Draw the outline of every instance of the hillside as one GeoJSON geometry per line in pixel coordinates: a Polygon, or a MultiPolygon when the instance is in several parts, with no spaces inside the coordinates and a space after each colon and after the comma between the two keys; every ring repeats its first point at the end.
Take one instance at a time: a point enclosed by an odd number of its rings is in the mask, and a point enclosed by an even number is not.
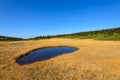
{"type": "MultiPolygon", "coordinates": [[[[57,38],[70,38],[85,39],[89,39],[104,40],[120,40],[120,27],[111,29],[98,30],[94,31],[82,32],[67,34],[64,34],[51,36],[51,35],[43,36],[33,37],[35,38],[23,39],[26,40],[37,40],[42,39],[57,38]]],[[[5,36],[0,36],[0,41],[10,41],[23,40],[22,38],[9,37],[5,36]]]]}
{"type": "Polygon", "coordinates": [[[5,36],[0,36],[0,41],[12,41],[23,40],[22,38],[18,38],[5,36]]]}
{"type": "Polygon", "coordinates": [[[120,40],[120,27],[118,28],[108,29],[102,30],[92,31],[84,32],[80,32],[71,34],[59,35],[55,36],[58,37],[70,38],[74,38],[85,39],[91,39],[104,40],[120,40]]]}

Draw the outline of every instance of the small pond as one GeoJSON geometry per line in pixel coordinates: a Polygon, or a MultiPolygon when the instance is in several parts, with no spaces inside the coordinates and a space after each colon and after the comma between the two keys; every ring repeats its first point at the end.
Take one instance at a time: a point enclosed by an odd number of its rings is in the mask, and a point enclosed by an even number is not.
{"type": "Polygon", "coordinates": [[[14,43],[9,45],[13,46],[21,46],[23,44],[21,43],[14,43]]]}
{"type": "Polygon", "coordinates": [[[77,48],[69,47],[53,47],[51,48],[45,48],[41,49],[31,52],[25,56],[18,59],[17,62],[17,63],[21,65],[33,63],[33,62],[46,60],[54,57],[60,55],[69,53],[73,52],[77,50],[77,48]]]}

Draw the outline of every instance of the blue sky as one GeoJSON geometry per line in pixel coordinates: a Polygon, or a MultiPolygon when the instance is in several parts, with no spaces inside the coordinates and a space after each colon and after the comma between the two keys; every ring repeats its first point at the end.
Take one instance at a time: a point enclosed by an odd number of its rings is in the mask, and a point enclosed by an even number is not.
{"type": "Polygon", "coordinates": [[[61,34],[78,32],[85,31],[96,30],[109,28],[120,27],[120,0],[0,0],[0,35],[10,36],[26,38],[38,36],[43,35],[52,35],[61,34]]]}

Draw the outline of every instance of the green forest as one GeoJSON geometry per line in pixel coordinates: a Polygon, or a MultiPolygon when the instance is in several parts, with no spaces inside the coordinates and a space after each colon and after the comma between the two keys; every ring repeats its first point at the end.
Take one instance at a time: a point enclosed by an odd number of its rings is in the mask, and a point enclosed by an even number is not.
{"type": "Polygon", "coordinates": [[[41,39],[54,38],[71,38],[84,39],[90,39],[103,40],[120,40],[120,26],[119,28],[107,29],[94,31],[82,32],[75,33],[69,34],[64,34],[52,36],[48,35],[49,36],[40,36],[33,38],[30,39],[36,39],[34,40],[41,39]]]}

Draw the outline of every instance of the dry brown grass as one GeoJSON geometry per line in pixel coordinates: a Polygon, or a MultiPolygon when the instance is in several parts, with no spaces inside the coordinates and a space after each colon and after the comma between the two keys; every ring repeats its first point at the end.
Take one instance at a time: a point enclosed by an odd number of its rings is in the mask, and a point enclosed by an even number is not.
{"type": "Polygon", "coordinates": [[[0,80],[120,80],[120,42],[118,41],[105,41],[87,40],[67,39],[47,39],[47,40],[27,41],[6,42],[0,42],[0,80]],[[72,53],[59,56],[45,61],[41,61],[30,64],[25,65],[21,66],[16,63],[16,59],[22,55],[23,55],[32,50],[39,48],[45,47],[49,47],[52,46],[70,46],[79,48],[79,50],[72,53]],[[11,46],[12,43],[24,43],[20,46],[11,46]]]}

